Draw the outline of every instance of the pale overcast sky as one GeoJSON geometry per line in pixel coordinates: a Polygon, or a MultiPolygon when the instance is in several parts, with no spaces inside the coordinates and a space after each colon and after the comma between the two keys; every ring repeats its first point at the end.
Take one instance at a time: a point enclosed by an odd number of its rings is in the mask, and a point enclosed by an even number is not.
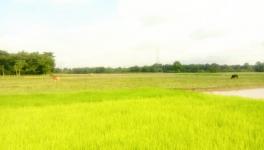
{"type": "Polygon", "coordinates": [[[203,63],[240,64],[245,62],[254,63],[257,61],[264,61],[264,0],[0,0],[0,49],[7,50],[10,52],[15,52],[23,50],[30,51],[53,51],[56,57],[57,67],[107,66],[114,66],[148,65],[155,63],[157,54],[159,54],[159,63],[172,63],[175,59],[185,63],[203,63]]]}

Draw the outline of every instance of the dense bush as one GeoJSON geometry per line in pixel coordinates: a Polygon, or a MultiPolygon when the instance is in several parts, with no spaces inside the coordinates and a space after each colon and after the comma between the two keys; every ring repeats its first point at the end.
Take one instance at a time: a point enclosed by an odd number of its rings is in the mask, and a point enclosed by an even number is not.
{"type": "Polygon", "coordinates": [[[15,75],[26,74],[46,74],[54,71],[55,63],[54,57],[52,53],[48,52],[41,53],[35,52],[30,53],[26,52],[10,53],[3,51],[0,50],[0,70],[2,75],[10,75],[17,74],[15,75]]]}

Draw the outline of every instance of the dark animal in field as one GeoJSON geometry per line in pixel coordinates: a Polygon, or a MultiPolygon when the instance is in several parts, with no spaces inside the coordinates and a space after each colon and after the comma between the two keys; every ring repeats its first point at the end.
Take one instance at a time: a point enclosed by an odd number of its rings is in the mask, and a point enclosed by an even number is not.
{"type": "Polygon", "coordinates": [[[236,74],[233,74],[231,77],[231,79],[238,79],[240,77],[236,74]]]}

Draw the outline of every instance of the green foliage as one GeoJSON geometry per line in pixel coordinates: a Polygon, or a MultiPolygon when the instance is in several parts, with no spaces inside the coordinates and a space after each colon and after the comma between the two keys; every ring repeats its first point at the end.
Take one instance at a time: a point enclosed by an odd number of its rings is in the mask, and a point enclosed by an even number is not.
{"type": "Polygon", "coordinates": [[[2,73],[2,75],[5,74],[10,75],[14,74],[18,75],[23,74],[46,74],[54,71],[55,63],[54,57],[52,53],[44,52],[46,53],[41,54],[37,52],[30,53],[26,52],[10,53],[8,53],[4,51],[0,51],[0,69],[2,73]]]}
{"type": "Polygon", "coordinates": [[[15,63],[14,67],[16,72],[16,75],[21,75],[21,71],[23,68],[24,66],[25,68],[26,62],[25,60],[16,60],[15,63]]]}
{"type": "Polygon", "coordinates": [[[263,63],[261,62],[257,62],[255,66],[255,71],[260,72],[264,72],[264,61],[263,63]]]}
{"type": "Polygon", "coordinates": [[[264,72],[264,63],[259,62],[255,65],[251,65],[247,63],[243,65],[220,65],[215,63],[211,64],[182,64],[178,61],[176,61],[172,64],[155,64],[148,66],[134,66],[127,68],[120,68],[122,67],[116,68],[111,68],[99,67],[91,68],[87,67],[83,68],[72,68],[74,69],[64,68],[65,69],[56,68],[55,72],[58,73],[70,73],[77,74],[96,73],[115,73],[134,72],[132,73],[139,72],[156,72],[177,73],[187,73],[206,72],[210,73],[223,72],[264,72]]]}
{"type": "Polygon", "coordinates": [[[174,73],[175,72],[181,72],[182,70],[182,65],[179,61],[175,61],[173,64],[174,73]]]}

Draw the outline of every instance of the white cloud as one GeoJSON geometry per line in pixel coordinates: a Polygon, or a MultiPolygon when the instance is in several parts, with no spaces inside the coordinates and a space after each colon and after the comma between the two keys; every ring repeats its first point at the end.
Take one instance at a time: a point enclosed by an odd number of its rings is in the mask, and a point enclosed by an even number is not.
{"type": "MultiPolygon", "coordinates": [[[[13,32],[0,36],[2,46],[7,49],[11,49],[18,50],[22,49],[37,50],[54,50],[60,66],[99,66],[97,65],[112,66],[141,65],[155,63],[156,49],[160,49],[160,59],[162,63],[169,63],[175,60],[179,60],[188,63],[205,62],[230,63],[242,63],[247,61],[251,63],[263,59],[264,55],[263,40],[264,42],[264,22],[262,18],[264,1],[258,0],[187,0],[183,1],[167,0],[119,0],[117,14],[112,18],[108,18],[102,21],[86,24],[81,24],[69,27],[58,26],[54,25],[37,24],[29,26],[18,26],[19,22],[12,22],[13,26],[8,27],[13,32]]],[[[48,0],[52,3],[56,4],[63,4],[82,3],[82,0],[48,0]]]]}
{"type": "Polygon", "coordinates": [[[84,4],[89,3],[93,0],[12,0],[16,3],[21,4],[40,4],[45,3],[53,5],[69,5],[84,4]]]}
{"type": "Polygon", "coordinates": [[[200,29],[196,31],[195,31],[190,35],[192,39],[199,40],[201,40],[211,38],[215,38],[220,37],[225,35],[225,32],[224,31],[214,30],[208,30],[200,29]]]}
{"type": "Polygon", "coordinates": [[[50,2],[48,3],[59,5],[69,5],[82,4],[89,3],[92,1],[90,0],[47,0],[50,2]]]}

